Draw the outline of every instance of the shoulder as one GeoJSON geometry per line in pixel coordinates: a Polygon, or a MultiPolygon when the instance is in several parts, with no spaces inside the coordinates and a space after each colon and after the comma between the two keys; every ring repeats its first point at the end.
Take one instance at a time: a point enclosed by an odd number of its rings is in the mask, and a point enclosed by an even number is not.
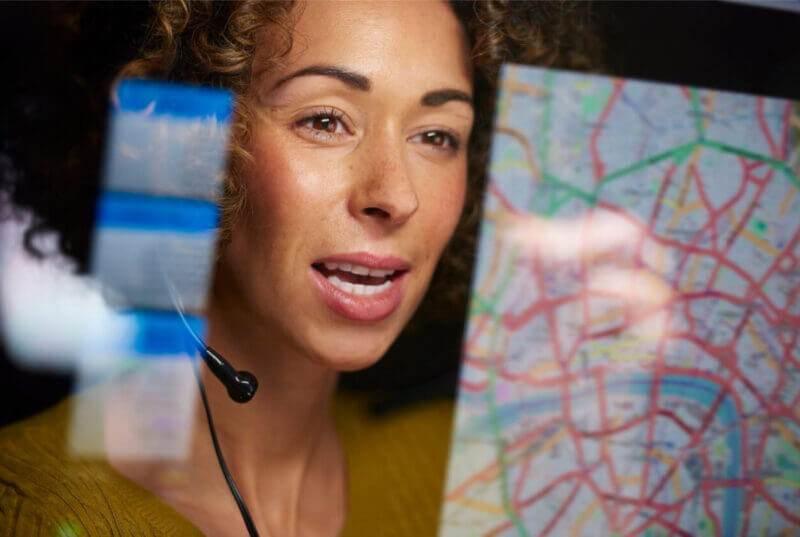
{"type": "Polygon", "coordinates": [[[68,399],[42,414],[0,430],[0,535],[25,537],[60,535],[102,536],[135,534],[145,536],[168,535],[187,535],[192,526],[152,494],[114,471],[103,459],[82,459],[71,456],[67,446],[73,399],[68,399]]]}
{"type": "Polygon", "coordinates": [[[337,403],[337,423],[344,445],[347,458],[349,485],[349,511],[344,536],[355,535],[403,536],[412,535],[423,537],[436,535],[449,449],[454,404],[449,400],[439,400],[415,404],[381,416],[372,415],[363,400],[350,396],[343,396],[337,403]]]}

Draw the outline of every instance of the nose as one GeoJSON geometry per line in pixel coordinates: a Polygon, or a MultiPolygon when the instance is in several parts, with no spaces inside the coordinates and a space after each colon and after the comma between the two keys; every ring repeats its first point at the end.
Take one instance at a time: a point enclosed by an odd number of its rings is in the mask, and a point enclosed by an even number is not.
{"type": "Polygon", "coordinates": [[[350,213],[357,219],[363,222],[390,228],[402,225],[416,212],[419,206],[417,191],[410,171],[404,146],[404,140],[395,139],[391,136],[384,136],[370,144],[365,144],[361,149],[361,157],[355,170],[356,178],[349,202],[350,213]]]}

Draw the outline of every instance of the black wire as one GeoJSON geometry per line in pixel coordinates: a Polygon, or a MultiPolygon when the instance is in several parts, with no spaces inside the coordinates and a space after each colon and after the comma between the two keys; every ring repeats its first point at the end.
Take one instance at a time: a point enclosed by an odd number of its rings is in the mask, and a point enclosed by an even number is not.
{"type": "Polygon", "coordinates": [[[217,438],[206,394],[199,369],[196,363],[195,359],[191,359],[192,364],[195,374],[205,411],[213,444],[219,465],[225,478],[233,497],[236,502],[250,537],[259,537],[259,536],[245,503],[224,460],[217,438]]]}

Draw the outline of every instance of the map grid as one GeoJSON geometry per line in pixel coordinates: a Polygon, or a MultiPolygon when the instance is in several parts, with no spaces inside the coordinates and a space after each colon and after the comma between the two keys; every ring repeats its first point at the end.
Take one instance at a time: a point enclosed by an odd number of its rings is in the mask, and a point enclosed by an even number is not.
{"type": "Polygon", "coordinates": [[[477,263],[472,292],[440,536],[648,536],[800,536],[800,162],[800,106],[792,101],[696,88],[509,65],[502,73],[477,263]]]}

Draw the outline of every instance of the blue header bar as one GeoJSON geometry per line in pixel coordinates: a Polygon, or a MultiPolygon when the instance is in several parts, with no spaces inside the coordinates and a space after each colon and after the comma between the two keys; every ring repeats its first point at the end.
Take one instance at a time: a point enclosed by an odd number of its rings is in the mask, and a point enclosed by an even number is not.
{"type": "Polygon", "coordinates": [[[213,117],[220,122],[229,122],[233,107],[233,94],[229,90],[140,79],[125,79],[120,81],[114,90],[115,96],[112,100],[115,110],[139,113],[150,116],[167,116],[190,119],[204,119],[213,117]]]}
{"type": "MultiPolygon", "coordinates": [[[[123,313],[134,319],[135,329],[135,336],[132,347],[135,352],[147,356],[156,356],[188,354],[192,356],[198,348],[197,344],[178,313],[174,312],[136,310],[123,313]]],[[[205,318],[188,314],[184,316],[191,330],[200,337],[204,337],[206,326],[205,318]]]]}
{"type": "Polygon", "coordinates": [[[167,231],[188,233],[209,232],[217,227],[219,209],[215,202],[181,198],[163,197],[124,192],[105,192],[100,195],[98,201],[95,228],[117,228],[146,231],[167,231]]]}

